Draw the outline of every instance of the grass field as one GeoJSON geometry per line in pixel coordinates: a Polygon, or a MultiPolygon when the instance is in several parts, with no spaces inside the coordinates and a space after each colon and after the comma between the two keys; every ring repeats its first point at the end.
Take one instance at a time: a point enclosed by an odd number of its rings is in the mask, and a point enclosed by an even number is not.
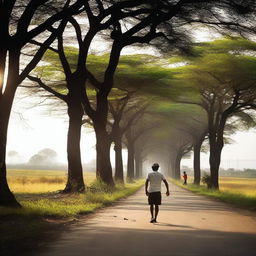
{"type": "Polygon", "coordinates": [[[219,182],[219,187],[220,187],[219,191],[213,190],[208,190],[204,184],[197,186],[193,185],[193,178],[189,176],[187,186],[182,185],[182,182],[174,180],[172,182],[182,187],[199,194],[204,195],[237,205],[237,206],[241,206],[251,210],[256,210],[256,178],[248,178],[226,177],[220,177],[219,182]]]}
{"type": "MultiPolygon", "coordinates": [[[[67,171],[49,170],[14,170],[12,169],[7,172],[8,183],[11,190],[15,193],[26,193],[30,194],[37,193],[44,193],[56,191],[64,189],[67,178],[67,171]]],[[[88,187],[95,179],[95,173],[85,173],[84,180],[88,187]]]]}
{"type": "MultiPolygon", "coordinates": [[[[246,178],[228,177],[220,177],[219,180],[219,185],[220,191],[225,192],[235,193],[242,194],[248,196],[252,196],[256,197],[256,178],[246,178]]],[[[188,184],[192,184],[193,182],[193,177],[189,176],[191,177],[188,177],[188,184]]],[[[202,188],[203,187],[207,185],[201,184],[202,188]]]]}
{"type": "Polygon", "coordinates": [[[226,177],[220,177],[220,190],[223,191],[235,193],[244,194],[244,195],[256,197],[256,178],[246,178],[226,177]]]}
{"type": "Polygon", "coordinates": [[[11,214],[16,214],[25,216],[54,217],[74,218],[80,214],[83,214],[91,212],[98,208],[108,204],[120,198],[127,196],[137,190],[142,184],[142,182],[137,182],[132,184],[120,185],[117,184],[114,189],[107,186],[96,181],[95,173],[86,173],[84,176],[86,187],[95,188],[84,193],[64,194],[59,192],[64,189],[67,178],[66,172],[62,171],[38,170],[8,170],[8,182],[11,190],[15,195],[18,201],[22,204],[23,208],[21,209],[15,209],[1,208],[0,216],[11,214]]]}
{"type": "Polygon", "coordinates": [[[10,188],[14,193],[17,199],[23,207],[19,209],[0,207],[0,255],[18,255],[20,251],[26,251],[38,247],[38,243],[56,238],[60,232],[56,232],[63,229],[68,224],[73,222],[81,215],[90,213],[101,207],[108,205],[121,198],[123,198],[133,193],[141,187],[144,182],[138,181],[132,184],[118,185],[118,183],[114,189],[95,181],[95,174],[91,173],[86,173],[84,177],[85,181],[87,187],[95,188],[95,190],[90,190],[84,193],[63,194],[59,191],[64,189],[67,176],[64,171],[16,170],[8,170],[8,180],[10,188]]]}

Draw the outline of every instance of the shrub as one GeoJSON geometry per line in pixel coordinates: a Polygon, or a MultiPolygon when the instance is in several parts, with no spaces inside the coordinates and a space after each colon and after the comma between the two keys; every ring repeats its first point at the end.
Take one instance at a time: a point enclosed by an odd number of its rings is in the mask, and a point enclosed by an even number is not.
{"type": "Polygon", "coordinates": [[[211,184],[211,176],[209,174],[205,173],[204,173],[201,179],[202,183],[207,185],[208,190],[209,189],[211,184]]]}

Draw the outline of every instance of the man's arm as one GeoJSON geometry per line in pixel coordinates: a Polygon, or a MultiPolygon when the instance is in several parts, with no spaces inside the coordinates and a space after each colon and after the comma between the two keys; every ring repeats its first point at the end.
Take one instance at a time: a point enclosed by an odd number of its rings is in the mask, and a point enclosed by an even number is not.
{"type": "Polygon", "coordinates": [[[166,191],[167,189],[166,194],[168,197],[170,195],[169,190],[169,186],[167,181],[166,180],[165,178],[163,181],[166,187],[166,191]]]}
{"type": "Polygon", "coordinates": [[[149,181],[150,180],[146,179],[145,186],[145,192],[148,197],[149,192],[148,194],[148,185],[149,181]]]}

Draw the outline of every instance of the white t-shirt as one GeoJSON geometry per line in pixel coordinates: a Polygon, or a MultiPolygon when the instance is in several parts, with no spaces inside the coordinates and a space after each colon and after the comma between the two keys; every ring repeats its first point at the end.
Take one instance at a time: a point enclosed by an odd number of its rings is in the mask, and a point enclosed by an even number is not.
{"type": "Polygon", "coordinates": [[[161,190],[161,181],[166,179],[165,178],[164,175],[160,173],[157,171],[153,171],[149,173],[147,179],[148,179],[150,184],[149,187],[149,193],[156,192],[160,192],[161,190]]]}

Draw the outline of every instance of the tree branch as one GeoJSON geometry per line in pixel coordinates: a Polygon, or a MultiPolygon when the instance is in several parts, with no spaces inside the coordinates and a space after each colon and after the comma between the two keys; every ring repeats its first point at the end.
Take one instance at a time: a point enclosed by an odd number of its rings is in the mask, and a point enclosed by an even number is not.
{"type": "Polygon", "coordinates": [[[28,74],[27,78],[34,82],[35,82],[39,85],[38,86],[44,89],[48,92],[52,94],[58,98],[66,102],[67,102],[67,96],[56,91],[44,83],[43,82],[40,78],[29,75],[28,74]]]}

